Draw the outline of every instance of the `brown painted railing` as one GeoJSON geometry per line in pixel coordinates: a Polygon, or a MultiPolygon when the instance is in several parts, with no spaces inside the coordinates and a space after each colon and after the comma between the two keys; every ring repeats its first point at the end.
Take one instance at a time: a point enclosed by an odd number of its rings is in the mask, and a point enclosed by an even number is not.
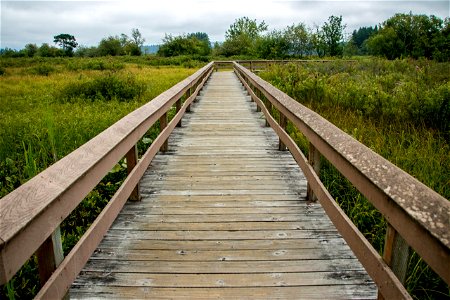
{"type": "Polygon", "coordinates": [[[411,298],[402,284],[405,274],[409,245],[413,248],[446,283],[450,285],[450,202],[411,176],[365,146],[326,120],[263,80],[235,61],[234,70],[259,108],[264,113],[267,122],[277,133],[280,139],[280,149],[287,147],[305,174],[308,181],[308,196],[310,200],[318,199],[339,231],[379,288],[379,298],[392,299],[406,299],[411,298]],[[336,203],[319,178],[320,162],[321,155],[328,160],[344,176],[382,213],[388,223],[384,253],[382,258],[364,237],[336,203]],[[286,132],[286,118],[310,141],[308,160],[286,132]],[[272,107],[279,111],[280,117],[279,123],[269,114],[272,107]]]}
{"type": "Polygon", "coordinates": [[[128,198],[132,200],[139,200],[137,184],[157,152],[167,150],[167,138],[174,128],[180,124],[183,114],[187,111],[213,70],[214,63],[210,63],[197,72],[158,96],[140,108],[132,112],[101,133],[0,200],[0,284],[6,284],[33,254],[37,254],[42,287],[36,298],[56,299],[63,298],[73,281],[97,246],[128,198]],[[63,260],[59,229],[59,225],[114,166],[123,157],[127,157],[128,176],[104,209],[68,255],[63,260]],[[136,144],[148,130],[159,119],[161,132],[139,161],[137,155],[136,144]],[[175,105],[177,113],[168,124],[167,113],[175,105]]]}

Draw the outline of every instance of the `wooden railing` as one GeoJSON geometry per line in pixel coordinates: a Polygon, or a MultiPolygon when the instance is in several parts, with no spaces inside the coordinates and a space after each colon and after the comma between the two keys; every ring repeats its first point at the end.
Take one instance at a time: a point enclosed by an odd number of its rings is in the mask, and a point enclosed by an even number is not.
{"type": "Polygon", "coordinates": [[[446,283],[450,285],[450,202],[411,176],[365,146],[326,120],[263,80],[241,65],[234,61],[234,70],[243,84],[266,118],[267,124],[273,128],[280,138],[280,149],[287,147],[305,174],[308,182],[308,198],[313,201],[317,198],[338,230],[366,269],[379,288],[379,298],[392,299],[406,299],[411,298],[402,284],[405,274],[409,244],[446,283]],[[383,215],[388,223],[384,252],[382,258],[340,208],[319,179],[320,161],[322,155],[363,194],[383,215]],[[308,160],[286,131],[287,119],[309,140],[308,160]],[[280,113],[279,124],[269,113],[274,108],[280,113]]]}
{"type": "Polygon", "coordinates": [[[43,285],[36,298],[57,299],[64,297],[73,281],[95,249],[120,211],[127,199],[139,200],[137,184],[153,158],[159,150],[163,151],[167,150],[167,138],[174,128],[180,124],[183,114],[187,111],[213,70],[214,63],[210,63],[197,72],[158,96],[140,108],[132,112],[101,133],[0,200],[0,284],[6,284],[33,254],[37,254],[41,282],[43,285]],[[68,255],[63,260],[59,225],[98,183],[124,156],[127,160],[128,176],[104,209],[68,255]],[[150,128],[159,119],[161,132],[142,157],[138,160],[136,144],[150,128]],[[168,124],[167,113],[175,105],[177,113],[168,124]]]}

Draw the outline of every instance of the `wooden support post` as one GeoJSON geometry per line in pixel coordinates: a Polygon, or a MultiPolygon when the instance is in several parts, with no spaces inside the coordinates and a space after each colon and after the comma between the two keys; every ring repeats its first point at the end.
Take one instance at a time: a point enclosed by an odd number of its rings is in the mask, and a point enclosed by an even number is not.
{"type": "MultiPolygon", "coordinates": [[[[135,145],[127,152],[126,156],[127,168],[127,173],[130,174],[138,162],[138,152],[137,145],[135,145]]],[[[140,201],[141,199],[139,192],[139,183],[138,183],[130,195],[129,200],[134,201],[140,201]]]]}
{"type": "MultiPolygon", "coordinates": [[[[271,102],[267,100],[267,105],[266,107],[269,113],[270,115],[272,111],[272,106],[271,102]]],[[[266,119],[265,126],[268,127],[270,127],[270,125],[267,119],[266,117],[266,119]]]]}
{"type": "MultiPolygon", "coordinates": [[[[308,163],[312,166],[316,174],[319,175],[320,173],[320,160],[321,156],[320,152],[316,149],[312,143],[309,143],[308,159],[308,163]]],[[[308,182],[307,187],[307,197],[308,201],[314,202],[317,201],[317,197],[314,194],[308,182]]]]}
{"type": "MultiPolygon", "coordinates": [[[[263,93],[259,90],[258,89],[258,94],[257,94],[259,99],[263,102],[269,113],[270,115],[272,108],[272,106],[269,100],[264,97],[263,93]]],[[[266,117],[265,125],[266,127],[270,127],[270,125],[267,118],[266,117]]]]}
{"type": "MultiPolygon", "coordinates": [[[[259,90],[254,87],[252,87],[252,89],[255,93],[256,96],[261,99],[259,95],[259,90]]],[[[261,108],[256,101],[255,102],[257,105],[256,110],[257,112],[261,112],[261,108]]]]}
{"type": "Polygon", "coordinates": [[[50,277],[54,271],[64,259],[64,255],[62,247],[60,226],[58,226],[55,230],[44,242],[39,248],[36,253],[37,258],[38,262],[39,273],[41,286],[43,286],[50,277]]]}
{"type": "MultiPolygon", "coordinates": [[[[394,228],[388,223],[386,231],[386,235],[383,256],[383,258],[386,263],[392,270],[402,284],[405,284],[406,278],[407,269],[410,253],[410,247],[406,242],[394,228]]],[[[378,296],[379,300],[385,299],[384,298],[379,291],[378,296]]]]}
{"type": "MultiPolygon", "coordinates": [[[[189,99],[189,98],[191,94],[191,88],[189,88],[186,92],[186,100],[189,99]]],[[[190,112],[191,110],[191,105],[189,104],[186,108],[186,112],[190,112]]]]}
{"type": "MultiPolygon", "coordinates": [[[[180,98],[176,103],[176,112],[177,114],[180,110],[182,106],[182,98],[180,98]]],[[[177,124],[176,126],[179,127],[183,126],[182,125],[182,121],[180,118],[180,120],[177,124]]]]}
{"type": "MultiPolygon", "coordinates": [[[[160,123],[160,131],[167,127],[168,121],[167,117],[167,113],[166,113],[159,119],[160,123]]],[[[167,139],[161,147],[160,150],[161,152],[165,152],[168,151],[168,141],[167,139]]]]}
{"type": "MultiPolygon", "coordinates": [[[[287,120],[285,116],[280,112],[279,113],[279,123],[280,127],[284,130],[286,130],[287,122],[287,120]]],[[[287,150],[286,146],[279,138],[279,149],[280,151],[284,151],[287,150]]]]}

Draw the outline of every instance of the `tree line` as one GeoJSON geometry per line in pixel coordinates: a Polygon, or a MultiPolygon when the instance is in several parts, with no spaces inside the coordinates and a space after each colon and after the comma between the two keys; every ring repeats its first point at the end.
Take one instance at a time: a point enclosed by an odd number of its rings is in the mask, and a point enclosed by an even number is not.
{"type": "MultiPolygon", "coordinates": [[[[410,14],[396,14],[379,25],[367,27],[363,27],[353,31],[351,35],[345,36],[344,32],[346,25],[343,21],[342,16],[331,16],[320,26],[309,27],[304,23],[294,24],[280,30],[269,30],[267,23],[244,17],[235,20],[225,33],[225,40],[221,43],[217,42],[212,45],[207,33],[199,32],[175,36],[166,34],[156,55],[167,57],[186,55],[194,56],[237,57],[268,59],[306,58],[311,56],[320,57],[336,57],[360,55],[372,55],[385,57],[391,59],[408,57],[417,58],[423,57],[440,61],[450,61],[450,18],[443,20],[435,16],[419,15],[410,14]]],[[[27,57],[38,56],[81,56],[90,57],[95,56],[142,55],[142,47],[145,40],[138,29],[133,29],[130,37],[124,34],[117,36],[110,36],[101,40],[98,46],[90,47],[78,46],[74,37],[67,34],[61,34],[54,37],[54,41],[60,48],[44,43],[40,48],[33,44],[27,44],[24,49],[17,51],[10,49],[2,49],[0,54],[4,56],[23,56],[27,57]]]]}
{"type": "Polygon", "coordinates": [[[0,55],[8,57],[32,57],[36,56],[43,57],[67,57],[78,56],[82,57],[113,56],[127,55],[138,56],[142,55],[142,48],[145,41],[141,33],[138,29],[131,29],[131,36],[122,33],[120,36],[110,36],[102,39],[97,46],[88,47],[84,46],[79,46],[74,36],[69,34],[59,34],[54,37],[54,44],[60,46],[60,48],[44,43],[39,47],[35,44],[29,43],[22,49],[18,51],[6,48],[0,50],[0,55]]]}

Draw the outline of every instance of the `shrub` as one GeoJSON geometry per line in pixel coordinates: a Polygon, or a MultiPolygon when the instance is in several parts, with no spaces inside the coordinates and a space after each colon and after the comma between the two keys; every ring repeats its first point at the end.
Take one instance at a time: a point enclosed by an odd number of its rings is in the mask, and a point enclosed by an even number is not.
{"type": "Polygon", "coordinates": [[[115,99],[121,101],[131,100],[141,96],[147,88],[145,84],[136,80],[135,76],[130,74],[126,75],[122,75],[114,73],[111,73],[86,80],[81,79],[66,86],[61,91],[60,98],[64,101],[69,101],[79,99],[85,99],[90,101],[101,100],[106,100],[106,101],[115,99]]]}
{"type": "Polygon", "coordinates": [[[83,60],[78,60],[70,62],[67,66],[68,69],[72,71],[85,70],[96,70],[103,71],[107,70],[116,71],[124,69],[125,65],[123,63],[111,60],[106,61],[105,59],[81,59],[83,60]]]}
{"type": "Polygon", "coordinates": [[[31,69],[31,73],[37,75],[48,76],[55,71],[55,68],[52,66],[48,64],[39,64],[31,69]]]}

